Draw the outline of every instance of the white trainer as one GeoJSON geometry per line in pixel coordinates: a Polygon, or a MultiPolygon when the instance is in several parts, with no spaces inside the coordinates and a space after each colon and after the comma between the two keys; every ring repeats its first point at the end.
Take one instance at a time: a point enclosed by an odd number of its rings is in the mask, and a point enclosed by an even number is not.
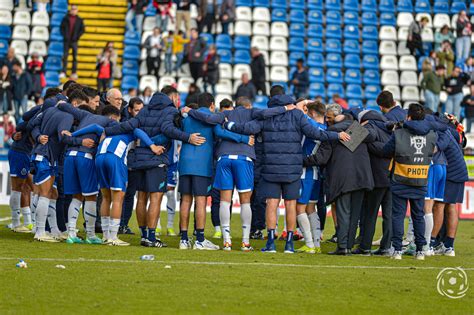
{"type": "Polygon", "coordinates": [[[417,251],[415,254],[415,259],[418,260],[425,260],[425,255],[424,251],[417,251]]]}
{"type": "Polygon", "coordinates": [[[205,239],[203,242],[196,241],[194,244],[194,245],[193,249],[198,250],[218,250],[220,249],[219,246],[214,244],[208,240],[205,239]]]}
{"type": "Polygon", "coordinates": [[[402,260],[402,251],[394,251],[391,257],[391,259],[398,260],[402,260]]]}
{"type": "Polygon", "coordinates": [[[58,243],[61,242],[57,239],[47,234],[42,234],[44,235],[35,235],[34,240],[42,242],[58,243]]]}
{"type": "Polygon", "coordinates": [[[180,250],[187,250],[192,248],[191,242],[188,240],[180,240],[179,247],[180,250]]]}
{"type": "Polygon", "coordinates": [[[107,240],[109,241],[108,245],[111,246],[128,246],[131,244],[129,243],[128,243],[117,238],[113,240],[107,240]]]}
{"type": "Polygon", "coordinates": [[[19,226],[13,228],[12,231],[18,233],[30,233],[31,231],[27,227],[23,225],[19,225],[19,226]]]}
{"type": "Polygon", "coordinates": [[[450,247],[449,248],[445,248],[445,251],[443,253],[444,256],[455,257],[455,252],[454,248],[450,247]]]}

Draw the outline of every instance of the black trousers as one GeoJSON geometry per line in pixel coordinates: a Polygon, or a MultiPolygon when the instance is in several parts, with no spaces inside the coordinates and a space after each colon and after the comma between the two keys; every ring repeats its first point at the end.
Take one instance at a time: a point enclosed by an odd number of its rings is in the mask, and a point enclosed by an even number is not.
{"type": "Polygon", "coordinates": [[[254,190],[252,194],[251,200],[252,218],[251,227],[251,231],[254,232],[257,230],[264,230],[266,227],[266,221],[265,223],[266,215],[266,198],[262,197],[262,196],[259,192],[259,182],[257,179],[254,183],[254,190]]]}
{"type": "Polygon", "coordinates": [[[191,62],[189,63],[191,75],[194,81],[194,83],[196,83],[198,79],[202,77],[202,69],[203,63],[201,62],[191,62]]]}
{"type": "Polygon", "coordinates": [[[336,199],[336,209],[338,225],[337,233],[338,247],[342,249],[350,249],[354,246],[357,228],[362,206],[364,195],[364,190],[358,190],[343,194],[336,199]]]}
{"type": "Polygon", "coordinates": [[[64,41],[63,63],[63,72],[65,73],[67,72],[67,68],[69,51],[70,47],[72,50],[73,61],[72,68],[72,73],[76,73],[77,69],[77,59],[78,43],[76,42],[64,41]]]}
{"type": "Polygon", "coordinates": [[[267,95],[266,87],[266,83],[267,82],[263,81],[252,80],[252,81],[256,88],[257,94],[260,90],[261,91],[263,95],[267,95]]]}
{"type": "Polygon", "coordinates": [[[56,210],[57,222],[58,228],[62,231],[67,231],[66,223],[68,216],[68,209],[70,204],[72,200],[72,195],[64,195],[64,185],[63,174],[59,174],[57,181],[58,197],[56,205],[56,210]]]}
{"type": "Polygon", "coordinates": [[[322,232],[325,228],[325,224],[327,215],[327,211],[325,194],[324,187],[325,184],[322,179],[320,182],[320,193],[318,198],[317,207],[317,211],[320,222],[320,226],[322,232]]]}
{"type": "Polygon", "coordinates": [[[380,249],[387,250],[391,247],[392,227],[392,195],[389,187],[384,188],[375,188],[371,191],[366,193],[365,198],[365,202],[366,208],[363,209],[364,214],[361,218],[361,239],[360,248],[366,250],[370,250],[375,231],[378,212],[381,205],[382,209],[382,215],[383,221],[382,225],[383,235],[380,246],[380,249]]]}
{"type": "MultiPolygon", "coordinates": [[[[212,223],[214,227],[219,226],[220,226],[220,191],[214,188],[210,191],[211,201],[211,217],[212,223]]],[[[232,201],[229,210],[232,215],[232,201]]]]}
{"type": "Polygon", "coordinates": [[[103,92],[107,91],[109,87],[110,79],[97,79],[98,90],[99,92],[103,92]]]}
{"type": "Polygon", "coordinates": [[[200,33],[202,33],[204,29],[204,27],[206,27],[207,33],[212,33],[212,27],[215,22],[215,18],[214,14],[206,14],[206,15],[200,22],[198,26],[199,32],[200,33]]]}
{"type": "Polygon", "coordinates": [[[148,75],[155,75],[158,79],[159,77],[159,71],[161,63],[161,59],[159,55],[157,57],[153,57],[147,56],[146,61],[148,75]]]}

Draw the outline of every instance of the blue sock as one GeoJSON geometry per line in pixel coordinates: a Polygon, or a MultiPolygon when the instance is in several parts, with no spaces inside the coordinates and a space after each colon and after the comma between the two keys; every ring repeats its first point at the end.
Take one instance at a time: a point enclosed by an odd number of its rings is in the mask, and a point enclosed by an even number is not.
{"type": "Polygon", "coordinates": [[[446,237],[444,242],[444,246],[447,248],[454,248],[454,238],[448,237],[446,237]]]}
{"type": "Polygon", "coordinates": [[[204,229],[196,229],[197,239],[198,242],[203,242],[205,240],[204,233],[204,229]]]}
{"type": "Polygon", "coordinates": [[[275,235],[275,229],[268,229],[268,239],[267,244],[269,244],[274,243],[275,235]]]}
{"type": "Polygon", "coordinates": [[[181,236],[181,240],[186,241],[190,240],[189,239],[188,236],[188,232],[187,230],[183,230],[180,232],[181,236]]]}
{"type": "Polygon", "coordinates": [[[286,243],[293,243],[293,236],[294,232],[292,231],[288,231],[287,234],[287,238],[286,243]]]}
{"type": "Polygon", "coordinates": [[[141,238],[146,239],[147,239],[148,236],[147,231],[147,227],[145,226],[141,226],[143,227],[139,227],[141,232],[141,238]]]}
{"type": "Polygon", "coordinates": [[[151,243],[152,242],[156,241],[155,230],[154,228],[148,228],[148,239],[151,243]]]}
{"type": "Polygon", "coordinates": [[[430,247],[434,247],[433,248],[437,246],[439,243],[440,242],[438,242],[436,237],[431,237],[430,242],[430,247]]]}

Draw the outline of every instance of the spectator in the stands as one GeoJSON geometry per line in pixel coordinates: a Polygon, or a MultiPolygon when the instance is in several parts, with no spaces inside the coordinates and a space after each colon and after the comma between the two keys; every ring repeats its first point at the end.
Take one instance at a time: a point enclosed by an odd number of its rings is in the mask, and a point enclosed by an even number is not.
{"type": "Polygon", "coordinates": [[[163,47],[162,36],[160,28],[155,27],[152,34],[147,37],[144,43],[144,46],[147,52],[146,60],[147,70],[148,75],[155,75],[159,79],[159,71],[161,63],[161,51],[163,47]]]}
{"type": "Polygon", "coordinates": [[[112,65],[112,73],[108,88],[112,88],[113,86],[113,82],[114,78],[121,78],[121,68],[117,63],[117,57],[118,59],[117,53],[114,47],[114,42],[112,41],[107,41],[106,45],[102,51],[97,57],[97,62],[99,63],[101,59],[105,56],[106,52],[108,52],[110,56],[109,58],[112,65]]]}
{"type": "Polygon", "coordinates": [[[176,27],[175,31],[177,34],[180,29],[181,31],[181,24],[184,23],[185,29],[185,31],[187,38],[190,38],[191,22],[190,12],[190,8],[191,4],[196,3],[196,0],[174,0],[174,2],[177,6],[176,17],[176,27]]]}
{"type": "Polygon", "coordinates": [[[266,63],[263,55],[262,55],[257,47],[251,47],[251,56],[252,58],[250,66],[251,68],[252,81],[256,88],[257,92],[261,92],[263,95],[267,95],[266,88],[266,63]]]}
{"type": "Polygon", "coordinates": [[[144,17],[144,13],[146,10],[148,4],[148,0],[129,0],[130,7],[128,9],[125,19],[128,30],[135,32],[141,37],[142,30],[144,17]]]}
{"type": "Polygon", "coordinates": [[[462,105],[465,109],[465,120],[464,125],[466,128],[466,132],[469,133],[471,132],[471,126],[474,121],[474,84],[470,84],[470,94],[466,95],[463,100],[462,105]]]}
{"type": "Polygon", "coordinates": [[[427,17],[422,17],[420,21],[414,21],[410,24],[408,32],[407,47],[410,51],[411,54],[415,56],[416,54],[417,49],[422,57],[424,54],[424,50],[423,48],[421,35],[423,28],[427,25],[429,21],[427,17]]]}
{"type": "Polygon", "coordinates": [[[340,96],[339,94],[335,93],[332,97],[333,102],[341,106],[341,108],[346,109],[350,108],[349,107],[347,101],[340,96]]]}
{"type": "Polygon", "coordinates": [[[28,97],[31,93],[32,89],[32,82],[31,77],[28,72],[24,71],[22,67],[20,62],[15,62],[12,67],[13,73],[11,82],[13,87],[13,103],[15,107],[15,118],[17,122],[21,116],[20,111],[20,107],[23,115],[27,110],[28,97]]]}
{"type": "Polygon", "coordinates": [[[199,78],[202,77],[202,68],[205,57],[207,46],[206,41],[202,38],[199,37],[198,29],[193,28],[191,31],[191,36],[190,41],[187,46],[187,52],[191,75],[195,84],[199,78]]]}
{"type": "Polygon", "coordinates": [[[10,73],[12,71],[12,67],[13,63],[18,62],[20,61],[15,57],[15,51],[13,47],[10,47],[7,52],[7,55],[3,58],[2,63],[2,65],[6,65],[9,69],[10,73]]]}
{"type": "Polygon", "coordinates": [[[0,126],[4,131],[4,136],[3,140],[4,144],[4,147],[10,147],[10,144],[13,142],[12,137],[15,132],[15,127],[10,119],[10,115],[6,112],[4,113],[3,114],[3,118],[1,122],[0,121],[0,126]]]}
{"type": "Polygon", "coordinates": [[[216,21],[216,14],[218,13],[217,8],[217,0],[200,0],[199,2],[198,17],[197,17],[199,33],[203,33],[205,27],[207,32],[208,33],[212,33],[212,27],[216,21]]]}
{"type": "Polygon", "coordinates": [[[198,98],[201,93],[201,91],[199,87],[194,83],[191,83],[189,86],[188,90],[188,94],[185,101],[185,106],[189,106],[188,105],[193,103],[197,103],[198,98]]]}
{"type": "Polygon", "coordinates": [[[243,73],[241,77],[242,82],[238,87],[235,95],[235,99],[238,99],[240,97],[245,97],[249,99],[253,102],[255,99],[257,93],[255,85],[249,80],[249,76],[247,73],[243,73]]]}
{"type": "Polygon", "coordinates": [[[153,95],[152,96],[153,92],[152,89],[149,87],[145,87],[141,96],[140,97],[140,98],[143,102],[145,106],[148,105],[153,95]]]}
{"type": "Polygon", "coordinates": [[[217,52],[215,45],[210,45],[209,48],[208,53],[205,60],[203,65],[204,81],[204,92],[208,92],[207,88],[210,84],[211,90],[213,95],[216,95],[216,91],[215,87],[219,80],[219,66],[220,58],[217,52]]]}
{"type": "Polygon", "coordinates": [[[308,94],[309,82],[309,75],[307,70],[304,66],[304,59],[298,59],[296,63],[296,69],[293,73],[292,77],[288,85],[292,85],[294,88],[293,92],[296,99],[303,98],[307,98],[308,94]]]}
{"type": "Polygon", "coordinates": [[[165,57],[165,74],[171,74],[173,69],[172,59],[173,53],[174,32],[170,30],[167,35],[163,38],[163,42],[165,57]]]}
{"type": "Polygon", "coordinates": [[[422,67],[422,73],[424,73],[428,71],[433,71],[439,63],[439,60],[436,51],[431,51],[428,56],[423,60],[422,67]]]}
{"type": "Polygon", "coordinates": [[[122,109],[123,99],[123,98],[122,94],[120,90],[116,88],[111,88],[113,89],[109,89],[106,94],[106,105],[111,105],[115,107],[120,110],[122,109]]]}
{"type": "Polygon", "coordinates": [[[425,106],[432,110],[434,112],[438,112],[438,109],[440,101],[440,93],[444,85],[445,67],[442,65],[437,66],[435,71],[429,71],[425,73],[422,81],[421,82],[421,87],[424,91],[425,101],[425,106]]]}
{"type": "Polygon", "coordinates": [[[129,103],[131,98],[138,97],[138,92],[136,88],[130,88],[127,90],[127,94],[125,94],[122,99],[128,103],[129,103]]]}
{"type": "Polygon", "coordinates": [[[456,24],[456,31],[457,35],[456,42],[456,62],[461,63],[465,61],[469,57],[470,53],[471,45],[471,36],[473,31],[471,23],[468,16],[467,17],[466,11],[460,11],[458,17],[456,24]]]}
{"type": "Polygon", "coordinates": [[[454,43],[454,36],[450,29],[449,25],[444,25],[441,29],[436,31],[434,37],[435,41],[435,45],[434,49],[437,51],[439,50],[443,42],[447,40],[452,44],[454,43]]]}
{"type": "Polygon", "coordinates": [[[461,103],[464,97],[463,92],[463,87],[469,79],[467,75],[462,73],[461,69],[458,66],[453,69],[452,75],[448,77],[445,81],[445,88],[448,94],[448,97],[445,106],[445,112],[455,115],[459,121],[461,118],[461,103]]]}
{"type": "Polygon", "coordinates": [[[49,0],[35,0],[36,6],[36,11],[42,12],[46,12],[47,10],[47,4],[51,1],[49,0]]]}
{"type": "Polygon", "coordinates": [[[470,83],[470,84],[474,84],[474,57],[469,57],[463,65],[463,73],[465,73],[469,78],[471,82],[470,83]]]}
{"type": "Polygon", "coordinates": [[[447,40],[442,43],[442,45],[437,53],[438,61],[438,65],[443,65],[446,69],[446,76],[450,76],[453,70],[454,66],[454,58],[455,58],[451,43],[447,40]]]}
{"type": "Polygon", "coordinates": [[[12,99],[12,90],[11,79],[9,69],[6,65],[3,65],[1,69],[0,82],[0,101],[2,105],[2,113],[6,113],[11,109],[12,99]]]}
{"type": "Polygon", "coordinates": [[[173,21],[173,18],[171,14],[172,2],[171,0],[153,0],[153,6],[157,9],[156,18],[156,27],[160,27],[159,28],[164,31],[167,31],[168,27],[168,23],[170,19],[173,21]]]}
{"type": "Polygon", "coordinates": [[[60,77],[65,77],[67,69],[68,61],[69,49],[72,49],[73,60],[71,77],[77,80],[77,60],[78,42],[80,38],[85,32],[85,27],[82,18],[78,14],[78,5],[72,4],[67,15],[65,15],[61,23],[61,33],[64,39],[63,42],[64,46],[63,57],[63,70],[60,77]]]}
{"type": "Polygon", "coordinates": [[[172,47],[173,55],[177,56],[176,57],[176,63],[174,69],[177,73],[178,75],[180,70],[183,62],[184,54],[184,45],[190,42],[189,38],[184,38],[184,32],[180,29],[177,34],[174,35],[172,47]]]}
{"type": "Polygon", "coordinates": [[[97,79],[97,84],[99,92],[106,92],[109,87],[110,81],[112,77],[113,70],[113,66],[111,60],[111,52],[108,50],[104,50],[104,51],[97,63],[96,67],[98,72],[97,79]]]}
{"type": "Polygon", "coordinates": [[[219,9],[219,15],[222,28],[222,34],[228,34],[229,32],[229,25],[235,21],[236,13],[235,1],[233,0],[222,0],[222,2],[219,9]]]}
{"type": "Polygon", "coordinates": [[[46,85],[46,81],[44,76],[43,67],[43,62],[39,58],[38,53],[34,52],[32,55],[30,60],[27,65],[27,70],[30,74],[32,81],[32,90],[31,92],[36,102],[40,97],[43,89],[46,85]]]}

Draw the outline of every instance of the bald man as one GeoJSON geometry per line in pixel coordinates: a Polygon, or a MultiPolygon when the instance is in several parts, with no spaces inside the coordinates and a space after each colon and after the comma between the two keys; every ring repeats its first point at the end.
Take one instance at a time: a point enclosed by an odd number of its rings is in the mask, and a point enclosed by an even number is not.
{"type": "Polygon", "coordinates": [[[107,92],[106,97],[107,103],[121,110],[122,100],[122,94],[120,90],[115,88],[112,88],[107,92]]]}

